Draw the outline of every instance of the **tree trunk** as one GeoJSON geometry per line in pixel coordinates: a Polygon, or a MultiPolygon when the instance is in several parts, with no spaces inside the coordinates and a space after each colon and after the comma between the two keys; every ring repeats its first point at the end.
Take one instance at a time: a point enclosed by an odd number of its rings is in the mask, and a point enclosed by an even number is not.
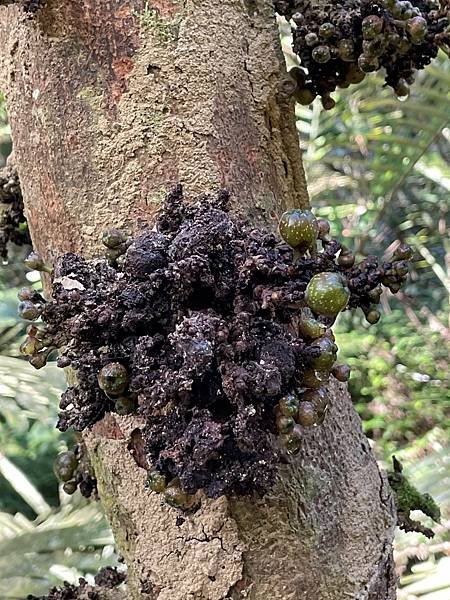
{"type": "MultiPolygon", "coordinates": [[[[283,87],[285,71],[272,4],[266,0],[153,0],[48,0],[35,18],[29,18],[16,6],[0,8],[1,83],[7,97],[15,153],[26,204],[26,212],[35,247],[48,260],[68,250],[92,256],[99,250],[99,234],[107,225],[136,230],[140,222],[151,223],[166,190],[181,181],[189,197],[225,186],[232,190],[236,209],[258,223],[274,226],[277,216],[288,206],[308,206],[292,104],[283,87]]],[[[126,446],[137,419],[109,415],[85,435],[99,483],[100,494],[119,548],[129,568],[129,597],[165,600],[211,600],[243,598],[261,600],[390,600],[396,597],[391,545],[395,522],[392,498],[384,476],[380,474],[344,386],[335,384],[332,390],[332,407],[323,426],[307,433],[301,455],[280,471],[278,486],[266,498],[205,498],[199,511],[188,517],[161,503],[159,496],[144,489],[145,471],[137,467],[126,446]]]]}

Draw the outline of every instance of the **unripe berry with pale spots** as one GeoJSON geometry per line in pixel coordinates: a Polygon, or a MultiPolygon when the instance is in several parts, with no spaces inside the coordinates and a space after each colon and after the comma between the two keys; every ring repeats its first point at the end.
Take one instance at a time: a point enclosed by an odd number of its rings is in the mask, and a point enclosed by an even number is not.
{"type": "Polygon", "coordinates": [[[336,359],[337,351],[337,347],[333,341],[326,336],[316,339],[312,347],[318,350],[321,353],[310,361],[315,370],[322,372],[330,372],[331,369],[336,359]]]}
{"type": "Polygon", "coordinates": [[[281,237],[293,248],[303,252],[314,246],[318,237],[319,227],[316,219],[312,212],[307,210],[303,211],[298,209],[295,209],[284,212],[280,220],[279,229],[281,237]]]}
{"type": "Polygon", "coordinates": [[[119,395],[123,393],[128,383],[128,375],[124,366],[119,363],[109,363],[102,368],[98,375],[98,382],[99,386],[106,394],[113,395],[119,395]]]}
{"type": "Polygon", "coordinates": [[[334,317],[338,315],[347,305],[350,297],[350,293],[345,281],[339,273],[327,272],[323,272],[314,276],[309,283],[307,287],[305,296],[308,307],[316,314],[325,316],[334,317]]]}

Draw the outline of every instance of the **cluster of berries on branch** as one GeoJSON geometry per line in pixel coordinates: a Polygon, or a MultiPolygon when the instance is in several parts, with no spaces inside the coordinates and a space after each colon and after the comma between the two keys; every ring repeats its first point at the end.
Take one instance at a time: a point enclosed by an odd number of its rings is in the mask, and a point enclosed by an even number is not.
{"type": "Polygon", "coordinates": [[[24,214],[24,205],[18,176],[15,170],[7,165],[0,175],[0,258],[6,262],[8,255],[8,245],[13,244],[20,246],[32,244],[24,214]]]}
{"type": "Polygon", "coordinates": [[[330,94],[338,88],[346,88],[363,80],[368,73],[384,70],[386,85],[391,86],[398,97],[404,98],[409,95],[410,85],[414,82],[417,71],[422,69],[436,57],[440,47],[449,54],[450,42],[450,6],[447,0],[350,0],[339,2],[312,2],[305,0],[279,1],[274,4],[278,12],[292,23],[293,49],[301,65],[292,69],[290,75],[295,85],[295,98],[300,104],[307,105],[320,95],[324,109],[332,109],[336,104],[330,94]]]}
{"type": "Polygon", "coordinates": [[[397,292],[405,278],[412,252],[402,245],[389,262],[381,263],[373,256],[356,265],[354,255],[330,235],[330,224],[308,210],[292,209],[280,216],[279,235],[257,228],[229,212],[229,194],[222,190],[216,199],[203,198],[193,203],[185,203],[180,185],[169,194],[153,231],[146,227],[132,238],[112,228],[101,237],[106,249],[105,258],[90,261],[71,253],[59,257],[52,269],[33,253],[26,262],[30,268],[51,271],[53,279],[52,299],[47,302],[38,293],[26,288],[20,292],[19,314],[32,321],[42,319],[42,326],[32,322],[21,350],[35,367],[41,368],[55,349],[59,349],[58,366],[75,369],[77,382],[62,395],[58,428],[84,430],[110,412],[120,415],[138,414],[144,423],[139,436],[150,489],[162,493],[171,506],[191,507],[198,489],[213,497],[228,494],[266,493],[274,483],[278,464],[290,455],[300,452],[306,429],[322,425],[329,409],[328,383],[331,377],[343,382],[349,378],[349,367],[336,363],[337,348],[331,327],[342,310],[361,307],[370,323],[376,323],[382,284],[397,292]]]}

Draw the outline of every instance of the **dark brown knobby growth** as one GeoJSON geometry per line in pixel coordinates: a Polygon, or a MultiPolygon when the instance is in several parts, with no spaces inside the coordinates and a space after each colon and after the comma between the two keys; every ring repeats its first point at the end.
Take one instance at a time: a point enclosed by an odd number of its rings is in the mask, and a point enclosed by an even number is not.
{"type": "Polygon", "coordinates": [[[290,71],[296,83],[296,100],[302,104],[310,104],[316,96],[321,96],[324,108],[331,109],[336,104],[330,95],[338,87],[343,88],[362,81],[366,74],[384,68],[386,84],[393,88],[398,97],[409,96],[409,86],[414,82],[416,70],[422,69],[436,57],[440,46],[448,53],[450,44],[450,7],[448,1],[422,0],[405,1],[399,0],[350,0],[339,2],[311,2],[304,0],[280,1],[275,3],[277,11],[292,22],[293,48],[300,60],[300,66],[290,71]]]}
{"type": "Polygon", "coordinates": [[[121,585],[126,579],[126,574],[123,572],[111,567],[103,567],[94,578],[95,585],[91,585],[83,578],[79,578],[79,585],[73,585],[66,582],[62,587],[53,587],[47,595],[38,597],[31,595],[27,596],[27,600],[79,600],[88,598],[91,600],[100,600],[105,597],[106,590],[111,590],[121,585]]]}
{"type": "Polygon", "coordinates": [[[0,174],[0,258],[6,262],[8,254],[8,244],[14,244],[19,246],[32,244],[24,214],[24,205],[18,175],[14,168],[7,165],[0,174]]]}
{"type": "MultiPolygon", "coordinates": [[[[21,290],[19,312],[28,319],[42,318],[44,329],[31,325],[22,351],[38,369],[43,366],[53,349],[63,349],[57,363],[62,367],[72,366],[78,381],[62,395],[58,428],[84,430],[112,410],[119,414],[138,413],[146,420],[139,437],[143,443],[151,490],[164,492],[167,501],[176,506],[190,505],[190,496],[202,488],[209,497],[231,494],[265,493],[273,484],[278,463],[300,450],[303,428],[321,424],[326,415],[328,398],[325,386],[331,374],[341,381],[348,380],[349,368],[335,363],[337,350],[331,328],[340,310],[361,307],[370,323],[376,322],[382,282],[396,292],[406,277],[411,250],[401,246],[391,261],[380,265],[374,256],[355,266],[355,257],[329,234],[329,224],[308,211],[290,210],[280,219],[280,238],[228,213],[229,194],[223,190],[215,200],[207,198],[185,205],[180,185],[168,197],[154,230],[144,229],[133,239],[112,228],[103,235],[108,258],[89,261],[72,253],[57,259],[53,273],[53,299],[47,302],[28,289],[21,290]],[[280,444],[273,444],[273,437],[279,433],[280,444]]],[[[48,269],[35,254],[26,261],[31,268],[48,269]]]]}

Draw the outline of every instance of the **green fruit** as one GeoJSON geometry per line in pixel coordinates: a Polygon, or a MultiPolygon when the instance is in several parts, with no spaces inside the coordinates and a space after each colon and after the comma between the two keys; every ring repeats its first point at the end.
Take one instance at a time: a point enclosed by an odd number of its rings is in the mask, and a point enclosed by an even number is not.
{"type": "Polygon", "coordinates": [[[66,494],[71,495],[75,493],[77,489],[77,485],[76,481],[69,481],[63,484],[63,490],[66,494]]]}
{"type": "Polygon", "coordinates": [[[309,248],[313,247],[317,239],[319,230],[317,221],[312,212],[307,210],[303,211],[299,209],[293,209],[283,213],[280,220],[279,227],[279,231],[282,238],[293,248],[301,252],[305,251],[309,248]]]}
{"type": "Polygon", "coordinates": [[[297,414],[299,403],[298,397],[295,394],[291,393],[281,399],[278,404],[278,409],[281,415],[288,417],[293,417],[297,414]]]}
{"type": "Polygon", "coordinates": [[[26,300],[19,303],[18,308],[18,313],[21,318],[26,320],[33,321],[37,320],[41,316],[41,311],[40,307],[34,304],[30,300],[26,300]]]}
{"type": "Polygon", "coordinates": [[[101,241],[106,247],[110,249],[114,249],[125,243],[127,240],[127,238],[121,231],[114,228],[106,229],[102,234],[101,241]]]}
{"type": "Polygon", "coordinates": [[[54,464],[54,471],[56,476],[60,481],[67,482],[73,478],[74,473],[78,466],[78,461],[74,453],[70,451],[59,453],[59,455],[56,458],[54,464]]]}
{"type": "Polygon", "coordinates": [[[366,319],[369,324],[375,324],[380,320],[381,316],[378,310],[371,310],[365,315],[366,319]]]}
{"type": "Polygon", "coordinates": [[[339,266],[343,267],[344,268],[350,268],[354,265],[355,261],[355,255],[349,251],[347,250],[342,250],[337,260],[339,266]]]}
{"type": "Polygon", "coordinates": [[[394,261],[399,260],[411,260],[413,257],[414,253],[412,249],[409,245],[405,244],[400,244],[400,246],[396,249],[394,253],[393,258],[394,261]]]}
{"type": "Polygon", "coordinates": [[[314,46],[319,40],[318,36],[314,33],[307,33],[305,37],[305,41],[308,46],[314,46]]]}
{"type": "Polygon", "coordinates": [[[170,486],[165,489],[164,494],[164,499],[168,505],[174,508],[187,508],[189,505],[189,496],[181,487],[178,483],[171,483],[170,486]]]}
{"type": "Polygon", "coordinates": [[[351,84],[355,84],[359,83],[363,81],[365,77],[365,73],[355,64],[351,64],[347,70],[345,78],[347,83],[351,84]]]}
{"type": "Polygon", "coordinates": [[[115,412],[122,416],[126,415],[131,414],[135,411],[135,405],[134,401],[130,398],[126,397],[119,397],[115,402],[115,412]]]}
{"type": "Polygon", "coordinates": [[[322,38],[327,39],[331,38],[334,34],[335,32],[335,28],[333,24],[331,23],[327,22],[322,24],[319,28],[319,33],[322,38]]]}
{"type": "Polygon", "coordinates": [[[305,427],[311,427],[317,424],[319,419],[319,415],[314,404],[309,401],[301,401],[299,407],[297,418],[297,422],[301,425],[305,427]]]}
{"type": "Polygon", "coordinates": [[[314,343],[309,349],[319,350],[321,353],[310,361],[313,368],[318,371],[324,373],[329,373],[336,359],[337,351],[337,345],[328,337],[324,336],[314,341],[314,343]]]}
{"type": "Polygon", "coordinates": [[[413,44],[417,45],[423,43],[428,31],[427,21],[423,17],[419,16],[416,16],[407,21],[406,25],[406,29],[408,33],[413,44]]]}
{"type": "Polygon", "coordinates": [[[324,95],[321,100],[324,110],[332,110],[336,105],[336,103],[334,99],[329,95],[324,95]]]}
{"type": "Polygon", "coordinates": [[[314,61],[320,64],[321,64],[325,63],[329,61],[331,57],[330,50],[328,46],[322,45],[314,48],[312,52],[312,57],[314,61]]]}
{"type": "Polygon", "coordinates": [[[121,395],[124,391],[128,383],[128,376],[127,371],[124,366],[119,363],[109,363],[102,368],[98,375],[98,382],[99,386],[106,394],[116,396],[121,395]]]}
{"type": "Polygon", "coordinates": [[[41,343],[34,337],[28,336],[25,340],[20,346],[20,353],[25,356],[31,356],[37,353],[41,348],[41,343]]]}
{"type": "Polygon", "coordinates": [[[378,286],[369,291],[367,295],[369,299],[373,302],[377,304],[381,301],[380,300],[382,293],[382,289],[381,285],[378,285],[378,286]]]}
{"type": "Polygon", "coordinates": [[[294,95],[296,102],[302,105],[310,105],[314,100],[316,96],[316,95],[313,91],[306,87],[302,87],[304,88],[299,89],[294,95]]]}
{"type": "Polygon", "coordinates": [[[345,364],[341,365],[335,365],[332,370],[333,375],[338,381],[342,382],[346,382],[349,380],[350,376],[351,370],[349,366],[345,364]]]}
{"type": "Polygon", "coordinates": [[[312,389],[317,389],[322,387],[326,382],[329,378],[329,373],[324,372],[316,371],[312,369],[308,369],[303,373],[301,381],[302,386],[312,389]]]}
{"type": "Polygon", "coordinates": [[[320,388],[311,390],[307,390],[301,397],[301,402],[308,402],[313,404],[316,411],[319,415],[323,414],[326,410],[328,406],[328,395],[325,387],[320,388]]]}
{"type": "Polygon", "coordinates": [[[283,439],[288,454],[292,455],[296,455],[300,451],[302,439],[302,432],[298,425],[295,425],[293,430],[290,434],[286,435],[283,439]]]}
{"type": "Polygon", "coordinates": [[[307,287],[305,295],[307,306],[316,314],[332,317],[337,316],[347,305],[350,297],[350,293],[345,281],[340,274],[330,272],[323,272],[314,276],[310,281],[307,287]]]}
{"type": "Polygon", "coordinates": [[[338,46],[338,52],[339,58],[345,62],[353,62],[355,59],[354,48],[354,44],[352,40],[348,39],[340,39],[338,46]]]}
{"type": "Polygon", "coordinates": [[[158,493],[164,492],[167,486],[166,481],[166,477],[158,471],[154,470],[148,473],[147,481],[148,487],[151,491],[158,493]]]}
{"type": "Polygon", "coordinates": [[[383,19],[375,15],[370,15],[363,19],[362,24],[362,32],[364,40],[369,40],[373,39],[379,35],[383,29],[384,21],[383,19]]]}
{"type": "Polygon", "coordinates": [[[301,313],[300,319],[298,323],[298,331],[301,336],[307,338],[311,339],[315,339],[321,337],[326,332],[327,326],[315,319],[312,314],[308,309],[303,309],[301,313]]]}
{"type": "Polygon", "coordinates": [[[291,432],[295,424],[294,418],[281,415],[277,418],[276,422],[278,430],[281,434],[287,434],[291,432]]]}
{"type": "Polygon", "coordinates": [[[358,65],[361,71],[365,73],[369,73],[378,70],[380,66],[377,58],[368,56],[361,54],[358,59],[358,65]]]}
{"type": "Polygon", "coordinates": [[[318,236],[320,240],[324,237],[329,235],[330,231],[330,224],[326,219],[320,218],[322,219],[317,219],[318,229],[318,236]]]}
{"type": "Polygon", "coordinates": [[[24,262],[27,267],[33,270],[41,271],[43,272],[52,273],[52,269],[49,265],[45,264],[41,257],[35,252],[31,252],[27,257],[24,262]]]}
{"type": "Polygon", "coordinates": [[[405,98],[409,96],[410,92],[410,87],[404,78],[400,78],[395,85],[394,90],[395,94],[400,98],[405,98]]]}

